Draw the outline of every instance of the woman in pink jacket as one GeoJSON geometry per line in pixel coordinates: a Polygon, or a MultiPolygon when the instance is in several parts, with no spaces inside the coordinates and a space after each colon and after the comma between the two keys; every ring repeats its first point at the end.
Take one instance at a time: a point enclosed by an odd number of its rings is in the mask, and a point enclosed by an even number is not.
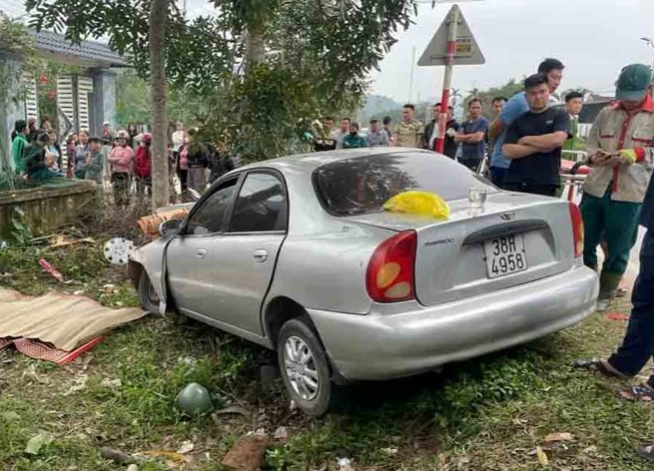
{"type": "Polygon", "coordinates": [[[130,176],[132,173],[134,157],[134,150],[128,145],[129,135],[125,130],[120,130],[117,134],[117,144],[111,151],[108,157],[108,161],[111,167],[111,181],[114,188],[114,196],[116,204],[123,207],[129,204],[129,194],[130,176]]]}

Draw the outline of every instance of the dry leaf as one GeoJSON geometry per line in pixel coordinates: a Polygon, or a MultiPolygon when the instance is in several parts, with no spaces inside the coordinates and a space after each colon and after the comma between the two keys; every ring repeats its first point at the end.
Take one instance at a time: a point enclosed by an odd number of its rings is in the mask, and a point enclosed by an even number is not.
{"type": "Polygon", "coordinates": [[[536,453],[539,463],[543,466],[545,466],[549,465],[549,461],[547,455],[540,446],[536,448],[536,453]]]}
{"type": "Polygon", "coordinates": [[[194,444],[189,440],[186,441],[185,440],[177,451],[177,453],[182,454],[186,454],[194,450],[194,444]]]}
{"type": "Polygon", "coordinates": [[[545,442],[552,442],[569,441],[574,439],[573,435],[570,433],[565,432],[563,433],[554,433],[550,434],[545,437],[545,442]]]}

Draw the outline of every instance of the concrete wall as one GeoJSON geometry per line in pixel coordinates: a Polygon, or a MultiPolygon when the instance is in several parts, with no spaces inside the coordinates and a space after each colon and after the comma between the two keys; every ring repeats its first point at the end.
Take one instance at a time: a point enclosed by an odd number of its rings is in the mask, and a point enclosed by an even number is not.
{"type": "Polygon", "coordinates": [[[12,220],[15,216],[15,208],[20,208],[25,214],[25,221],[34,235],[46,235],[53,232],[57,229],[73,222],[84,212],[100,210],[102,202],[102,192],[99,186],[92,182],[80,182],[71,186],[59,188],[37,188],[0,193],[0,240],[9,240],[10,238],[12,220]]]}

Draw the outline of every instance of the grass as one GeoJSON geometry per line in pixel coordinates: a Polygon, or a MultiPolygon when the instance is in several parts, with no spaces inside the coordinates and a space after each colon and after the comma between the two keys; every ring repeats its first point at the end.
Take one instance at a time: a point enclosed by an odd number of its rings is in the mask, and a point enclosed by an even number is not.
{"type": "MultiPolygon", "coordinates": [[[[264,388],[257,379],[258,365],[273,363],[275,356],[245,342],[196,324],[151,317],[117,330],[90,353],[68,366],[60,368],[7,351],[0,352],[0,469],[10,471],[117,470],[125,467],[100,458],[99,447],[108,446],[131,453],[155,449],[175,451],[184,441],[191,440],[195,447],[185,468],[203,471],[223,469],[220,461],[239,436],[261,428],[272,434],[280,425],[289,428],[289,439],[284,443],[275,442],[266,453],[266,470],[337,470],[337,458],[352,458],[356,470],[459,470],[482,471],[526,470],[645,470],[650,468],[635,455],[635,447],[654,439],[652,405],[619,401],[614,392],[623,385],[570,367],[575,358],[607,355],[622,339],[625,325],[597,314],[579,326],[522,347],[447,367],[444,372],[399,381],[356,385],[342,391],[335,413],[316,421],[291,410],[279,382],[264,388]],[[193,380],[206,386],[222,406],[237,404],[248,408],[253,416],[213,415],[192,419],[181,415],[174,405],[178,390],[193,380]],[[25,453],[26,442],[39,433],[53,438],[34,455],[25,453]],[[547,443],[545,436],[559,432],[572,433],[573,440],[547,443]],[[550,464],[542,465],[535,450],[541,447],[550,464]],[[106,380],[119,380],[120,386],[108,386],[106,380]]],[[[135,306],[137,299],[122,270],[108,266],[96,245],[81,245],[58,250],[46,248],[15,248],[0,253],[0,273],[9,273],[0,282],[33,295],[54,289],[71,292],[81,290],[108,306],[135,306]],[[37,260],[43,256],[75,284],[60,285],[38,267],[37,260]],[[114,284],[118,290],[104,290],[106,283],[114,284]]],[[[166,470],[168,464],[150,460],[141,470],[166,470]]],[[[613,307],[627,313],[628,304],[613,307]]]]}

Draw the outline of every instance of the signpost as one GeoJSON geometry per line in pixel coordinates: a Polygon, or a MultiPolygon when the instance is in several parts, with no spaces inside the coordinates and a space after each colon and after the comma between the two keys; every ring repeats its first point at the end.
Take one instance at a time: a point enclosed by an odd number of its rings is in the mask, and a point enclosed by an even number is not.
{"type": "Polygon", "coordinates": [[[439,117],[439,130],[436,142],[435,151],[442,153],[444,149],[447,116],[454,65],[470,65],[485,64],[485,59],[458,5],[454,5],[423,53],[417,66],[445,66],[441,113],[439,117]]]}

